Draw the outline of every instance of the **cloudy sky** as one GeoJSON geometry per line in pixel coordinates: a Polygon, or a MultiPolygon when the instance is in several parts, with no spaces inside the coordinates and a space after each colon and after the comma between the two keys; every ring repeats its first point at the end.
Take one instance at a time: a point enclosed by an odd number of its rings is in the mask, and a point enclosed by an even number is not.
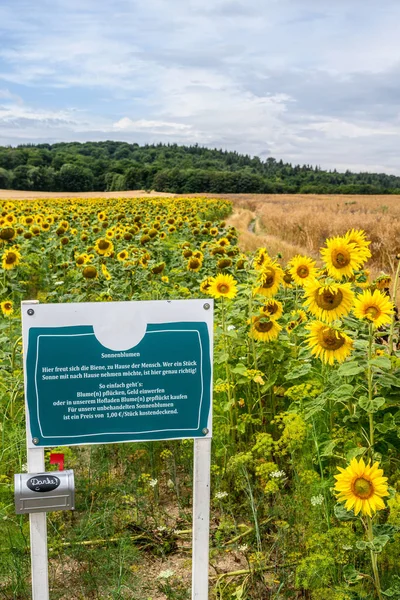
{"type": "Polygon", "coordinates": [[[400,174],[400,69],[400,0],[34,0],[0,0],[0,145],[30,142],[115,139],[141,143],[165,142],[194,143],[299,163],[318,164],[325,168],[379,171],[400,174]]]}

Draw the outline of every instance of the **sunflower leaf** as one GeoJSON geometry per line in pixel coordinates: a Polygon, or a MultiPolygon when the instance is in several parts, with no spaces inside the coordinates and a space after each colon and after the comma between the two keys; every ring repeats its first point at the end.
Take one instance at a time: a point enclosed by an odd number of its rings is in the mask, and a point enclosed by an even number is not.
{"type": "Polygon", "coordinates": [[[337,374],[341,377],[348,377],[356,375],[364,371],[364,367],[360,365],[356,362],[354,361],[350,361],[352,362],[345,363],[340,366],[337,372],[337,374]]]}
{"type": "Polygon", "coordinates": [[[379,356],[374,358],[369,361],[369,365],[372,366],[385,370],[390,370],[391,366],[391,362],[389,357],[387,356],[379,356]]]}
{"type": "Polygon", "coordinates": [[[353,510],[348,511],[344,506],[340,504],[336,504],[334,508],[334,513],[336,517],[339,521],[349,521],[353,520],[357,518],[354,514],[353,510]]]}
{"type": "Polygon", "coordinates": [[[374,413],[378,411],[386,402],[385,398],[381,397],[377,397],[370,400],[367,396],[363,396],[359,398],[358,405],[364,410],[369,413],[374,413]]]}

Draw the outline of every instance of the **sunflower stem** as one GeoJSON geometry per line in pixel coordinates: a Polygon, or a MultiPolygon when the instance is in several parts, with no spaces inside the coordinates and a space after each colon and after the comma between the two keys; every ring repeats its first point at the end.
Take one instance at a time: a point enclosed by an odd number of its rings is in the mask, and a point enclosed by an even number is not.
{"type": "Polygon", "coordinates": [[[237,415],[236,414],[236,408],[234,400],[232,399],[231,388],[231,377],[229,365],[229,349],[227,341],[226,317],[225,314],[225,299],[223,296],[221,299],[221,316],[223,335],[223,344],[224,352],[227,357],[225,362],[225,366],[227,385],[227,389],[228,403],[230,407],[229,414],[230,412],[230,420],[232,441],[235,443],[236,437],[236,430],[235,423],[237,415]]]}
{"type": "MultiPolygon", "coordinates": [[[[372,358],[374,333],[373,332],[373,325],[372,322],[369,326],[368,349],[368,366],[367,370],[368,392],[369,405],[372,406],[373,396],[373,376],[371,362],[372,358]]],[[[369,438],[371,452],[371,456],[373,454],[374,438],[374,427],[373,412],[368,412],[369,420],[369,438]]]]}
{"type": "MultiPolygon", "coordinates": [[[[377,555],[371,547],[370,553],[374,579],[375,586],[379,600],[383,600],[381,590],[379,574],[377,562],[377,555]]],[[[367,534],[369,542],[373,543],[373,539],[372,518],[367,515],[367,534]]]]}
{"type": "MultiPolygon", "coordinates": [[[[396,316],[396,311],[394,311],[392,317],[390,328],[389,338],[388,342],[389,350],[389,355],[393,354],[393,343],[394,331],[396,316]]],[[[397,293],[400,275],[400,260],[399,260],[395,275],[395,278],[393,290],[393,302],[396,307],[397,293]]]]}

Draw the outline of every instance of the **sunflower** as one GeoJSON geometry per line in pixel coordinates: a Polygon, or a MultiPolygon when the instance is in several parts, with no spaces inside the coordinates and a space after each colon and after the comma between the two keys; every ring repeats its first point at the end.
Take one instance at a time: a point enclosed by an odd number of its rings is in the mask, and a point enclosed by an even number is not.
{"type": "Polygon", "coordinates": [[[121,250],[117,255],[117,259],[120,261],[124,261],[128,258],[128,254],[129,255],[127,250],[121,250]]]}
{"type": "Polygon", "coordinates": [[[350,243],[346,238],[340,237],[335,237],[327,240],[326,243],[327,248],[322,248],[320,252],[329,275],[339,280],[345,277],[351,277],[364,261],[364,255],[354,243],[350,243]]]}
{"type": "Polygon", "coordinates": [[[290,272],[290,268],[289,265],[286,269],[285,267],[284,274],[282,279],[282,283],[284,287],[285,288],[292,288],[293,286],[294,281],[292,276],[290,272]]]}
{"type": "Polygon", "coordinates": [[[260,308],[260,312],[263,316],[267,316],[272,320],[277,320],[282,316],[283,312],[283,307],[282,303],[275,299],[271,299],[266,302],[263,307],[260,308]]]}
{"type": "Polygon", "coordinates": [[[308,282],[316,278],[317,271],[316,266],[316,262],[310,258],[306,256],[297,255],[291,260],[290,265],[289,272],[292,276],[293,280],[297,285],[304,286],[308,282]]]}
{"type": "Polygon", "coordinates": [[[383,470],[379,468],[379,463],[375,462],[371,467],[370,463],[365,464],[363,458],[358,462],[356,458],[352,458],[349,466],[345,469],[338,467],[340,474],[334,476],[336,480],[335,487],[336,493],[339,502],[345,502],[345,507],[349,512],[352,508],[356,516],[361,513],[370,517],[377,511],[386,508],[382,498],[389,495],[387,481],[387,477],[383,477],[383,470]]]}
{"type": "Polygon", "coordinates": [[[297,310],[293,310],[291,313],[291,319],[288,324],[287,323],[286,329],[288,333],[292,332],[298,325],[307,321],[307,316],[304,310],[299,309],[297,310]]]}
{"type": "Polygon", "coordinates": [[[253,263],[256,270],[260,270],[266,262],[270,262],[271,260],[267,251],[266,248],[259,248],[256,253],[254,257],[253,263]]]}
{"type": "Polygon", "coordinates": [[[319,319],[329,323],[349,313],[354,301],[354,294],[349,283],[341,283],[326,285],[316,280],[305,286],[305,301],[304,306],[315,316],[319,319]]]}
{"type": "Polygon", "coordinates": [[[1,310],[4,316],[10,316],[13,312],[13,305],[11,301],[9,299],[8,301],[4,301],[0,303],[1,310]]]}
{"type": "Polygon", "coordinates": [[[208,294],[217,299],[222,297],[223,298],[233,299],[237,293],[236,281],[231,274],[219,274],[211,280],[209,289],[208,294]]]}
{"type": "Polygon", "coordinates": [[[334,365],[335,360],[340,363],[344,361],[351,353],[353,345],[352,339],[342,331],[336,328],[331,327],[319,321],[314,321],[307,326],[310,332],[306,340],[311,353],[326,364],[334,365]]]}
{"type": "Polygon", "coordinates": [[[366,239],[366,234],[364,230],[359,230],[351,229],[345,234],[344,238],[350,243],[355,245],[359,253],[360,257],[362,257],[362,265],[371,257],[371,252],[368,246],[372,243],[366,239]]]}
{"type": "Polygon", "coordinates": [[[0,239],[6,241],[10,241],[14,240],[16,236],[16,232],[14,228],[10,227],[7,227],[0,230],[0,239]]]}
{"type": "Polygon", "coordinates": [[[78,255],[75,257],[75,261],[77,266],[84,266],[90,259],[89,255],[85,253],[81,253],[83,254],[78,255]]]}
{"type": "Polygon", "coordinates": [[[202,265],[202,261],[198,258],[197,258],[193,256],[191,257],[190,257],[187,263],[187,270],[194,272],[198,272],[201,269],[202,265]]]}
{"type": "Polygon", "coordinates": [[[282,281],[284,273],[282,269],[279,264],[274,261],[269,260],[267,263],[265,263],[260,271],[259,281],[259,285],[254,291],[254,293],[258,293],[263,295],[266,297],[271,297],[275,295],[279,288],[281,280],[282,281]]]}
{"type": "MultiPolygon", "coordinates": [[[[373,285],[379,290],[385,290],[390,288],[391,282],[392,280],[390,275],[387,275],[383,273],[380,275],[374,280],[373,285]]],[[[0,236],[1,238],[1,234],[0,232],[0,236]]]]}
{"type": "Polygon", "coordinates": [[[209,290],[213,279],[213,277],[208,277],[200,283],[200,291],[204,294],[209,294],[209,290]]]}
{"type": "Polygon", "coordinates": [[[111,275],[108,270],[105,264],[102,264],[101,267],[102,273],[105,278],[107,281],[111,280],[111,275]]]}
{"type": "Polygon", "coordinates": [[[98,254],[102,256],[109,256],[113,253],[114,249],[114,245],[113,244],[109,239],[101,238],[97,240],[95,245],[95,249],[98,254]]]}
{"type": "Polygon", "coordinates": [[[251,327],[250,334],[254,339],[268,342],[277,339],[280,332],[282,328],[277,322],[264,316],[253,316],[251,320],[251,327]]]}
{"type": "Polygon", "coordinates": [[[93,265],[89,265],[85,267],[82,272],[83,276],[87,279],[96,279],[98,274],[97,271],[96,267],[92,266],[93,265]]]}
{"type": "Polygon", "coordinates": [[[166,263],[164,262],[159,262],[151,268],[151,272],[154,274],[161,274],[164,270],[166,266],[166,263]]]}
{"type": "Polygon", "coordinates": [[[372,294],[370,290],[366,290],[355,299],[354,304],[354,315],[359,319],[368,319],[378,328],[385,324],[391,323],[392,316],[394,312],[394,305],[381,291],[375,290],[372,294]]]}
{"type": "Polygon", "coordinates": [[[8,270],[12,269],[18,265],[20,261],[21,257],[21,255],[19,251],[14,247],[10,249],[5,251],[2,256],[2,265],[3,269],[8,270]]]}

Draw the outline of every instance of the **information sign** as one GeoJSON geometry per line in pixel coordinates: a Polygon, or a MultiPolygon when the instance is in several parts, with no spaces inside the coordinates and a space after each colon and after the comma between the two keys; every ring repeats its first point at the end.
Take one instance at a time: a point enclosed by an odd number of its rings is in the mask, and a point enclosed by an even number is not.
{"type": "Polygon", "coordinates": [[[26,397],[28,410],[28,444],[32,447],[165,439],[211,437],[212,335],[213,310],[212,301],[195,300],[23,305],[23,323],[26,397]]]}

